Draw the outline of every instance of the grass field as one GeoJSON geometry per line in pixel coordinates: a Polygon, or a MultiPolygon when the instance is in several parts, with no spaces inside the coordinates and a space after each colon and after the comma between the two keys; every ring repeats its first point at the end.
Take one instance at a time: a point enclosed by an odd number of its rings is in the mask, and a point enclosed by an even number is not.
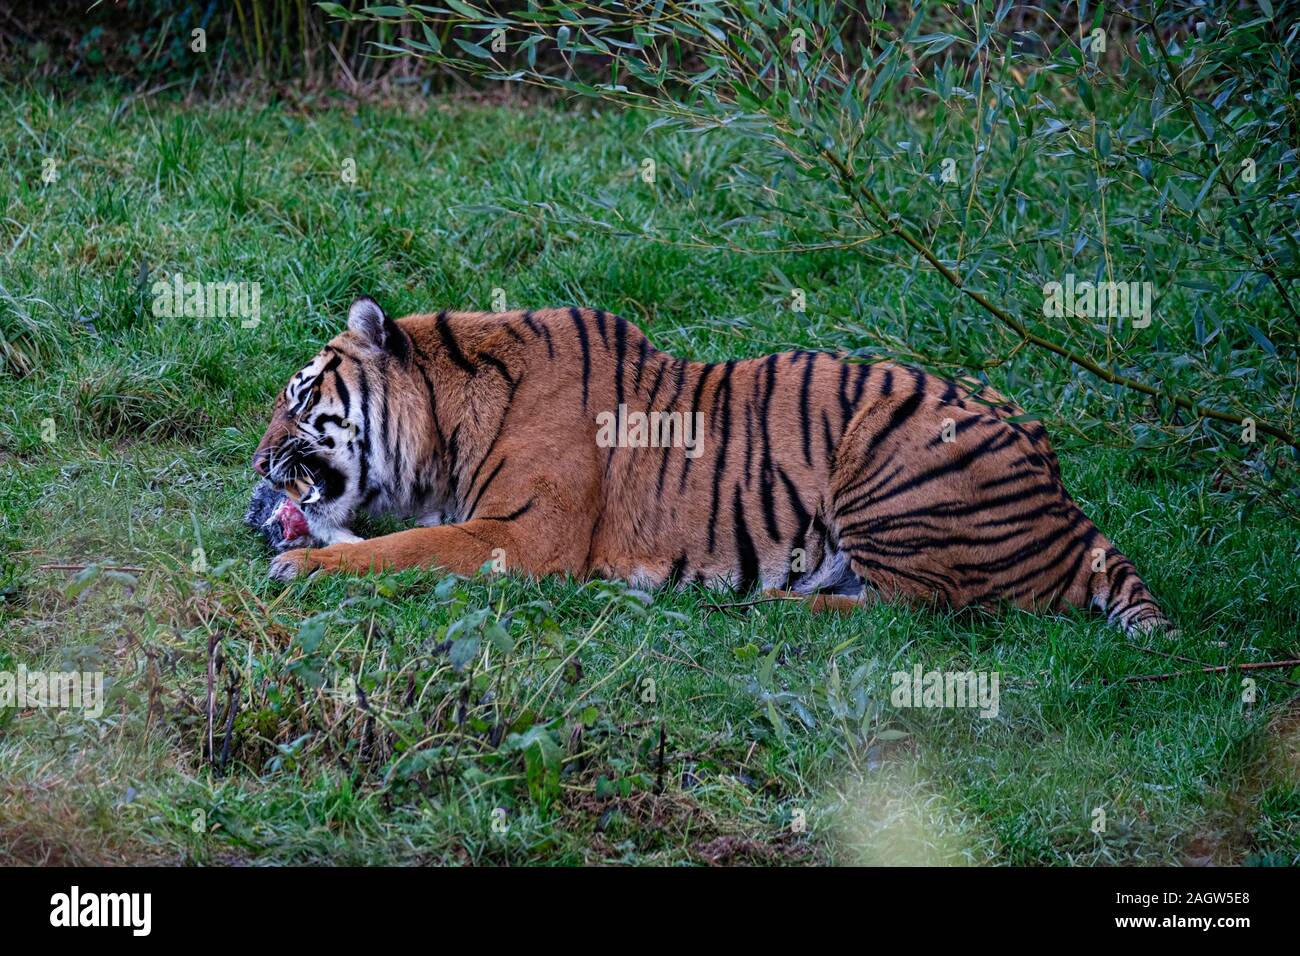
{"type": "Polygon", "coordinates": [[[1182,634],[1129,642],[1096,619],[998,610],[953,614],[881,605],[842,618],[700,592],[644,596],[612,584],[485,577],[464,582],[428,572],[269,584],[264,547],[241,523],[253,479],[249,461],[277,389],[341,324],[351,298],[370,293],[392,313],[490,307],[497,287],[512,307],[576,304],[604,307],[637,322],[660,348],[708,361],[794,347],[872,347],[873,329],[854,303],[906,301],[901,278],[845,251],[769,256],[646,242],[493,210],[518,203],[600,204],[601,217],[688,231],[697,217],[736,215],[724,183],[734,148],[717,139],[647,134],[638,118],[451,101],[307,113],[251,104],[195,107],[93,94],[65,102],[11,88],[0,95],[3,217],[0,227],[0,669],[104,670],[112,684],[98,720],[74,711],[0,710],[0,862],[649,863],[1293,864],[1300,861],[1300,672],[1260,669],[1251,703],[1240,673],[1200,673],[1197,666],[1296,658],[1300,602],[1296,523],[1262,506],[1246,514],[1219,486],[1212,462],[1083,442],[1071,429],[1070,402],[1099,401],[1052,362],[1024,353],[991,375],[1057,434],[1067,485],[1098,526],[1134,561],[1182,634]],[[191,279],[260,283],[262,320],[156,318],[149,287],[175,271],[191,279]],[[997,672],[1000,713],[891,707],[890,673],[923,669],[997,672]],[[788,309],[789,283],[815,291],[806,314],[788,309]],[[636,178],[648,150],[664,172],[655,188],[636,178]],[[1126,682],[1131,676],[1192,670],[1169,680],[1126,682]],[[354,159],[356,183],[339,174],[354,159]]]}

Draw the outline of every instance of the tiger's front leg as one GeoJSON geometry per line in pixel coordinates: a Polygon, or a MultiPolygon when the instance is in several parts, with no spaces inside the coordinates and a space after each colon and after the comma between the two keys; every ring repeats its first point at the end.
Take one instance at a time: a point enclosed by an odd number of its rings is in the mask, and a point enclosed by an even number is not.
{"type": "Polygon", "coordinates": [[[317,549],[296,549],[282,553],[272,560],[269,575],[272,579],[286,581],[315,571],[365,573],[375,570],[397,570],[415,567],[436,567],[465,576],[473,575],[487,562],[501,559],[507,569],[539,576],[558,573],[586,574],[585,560],[589,545],[590,527],[579,520],[550,523],[542,534],[536,523],[485,517],[458,524],[416,528],[352,543],[340,543],[317,549]]]}

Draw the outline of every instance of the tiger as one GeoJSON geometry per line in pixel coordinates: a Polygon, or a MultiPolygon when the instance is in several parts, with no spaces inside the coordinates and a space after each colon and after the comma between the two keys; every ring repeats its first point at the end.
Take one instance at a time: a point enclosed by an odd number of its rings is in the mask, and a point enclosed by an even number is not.
{"type": "Polygon", "coordinates": [[[1129,634],[1168,629],[1170,624],[1130,561],[1091,522],[1067,492],[1044,426],[991,387],[974,379],[952,380],[893,360],[870,362],[845,352],[801,350],[715,363],[696,362],[658,350],[633,323],[603,310],[574,307],[502,312],[444,311],[392,319],[371,296],[351,304],[345,329],[288,380],[253,457],[253,469],[301,506],[315,545],[274,556],[269,577],[281,581],[312,573],[437,568],[468,577],[488,567],[537,577],[613,578],[647,590],[701,585],[806,602],[815,609],[851,610],[878,599],[962,608],[1006,603],[1029,610],[1090,609],[1129,634]],[[415,526],[363,540],[349,529],[359,514],[405,519],[415,526]]]}

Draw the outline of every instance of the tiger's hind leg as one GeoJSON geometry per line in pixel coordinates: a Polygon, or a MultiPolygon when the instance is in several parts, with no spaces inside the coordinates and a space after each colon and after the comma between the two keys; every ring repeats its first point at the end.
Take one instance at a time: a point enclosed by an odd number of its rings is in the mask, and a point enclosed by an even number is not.
{"type": "Polygon", "coordinates": [[[851,570],[878,590],[883,598],[961,606],[1009,601],[1023,608],[1045,610],[1066,606],[1101,609],[1112,623],[1133,634],[1165,627],[1165,618],[1129,562],[1100,533],[1066,493],[1041,427],[1032,422],[1031,430],[974,401],[945,401],[921,394],[920,388],[910,394],[898,393],[861,411],[850,423],[841,442],[830,480],[828,526],[835,543],[848,557],[851,570]]]}

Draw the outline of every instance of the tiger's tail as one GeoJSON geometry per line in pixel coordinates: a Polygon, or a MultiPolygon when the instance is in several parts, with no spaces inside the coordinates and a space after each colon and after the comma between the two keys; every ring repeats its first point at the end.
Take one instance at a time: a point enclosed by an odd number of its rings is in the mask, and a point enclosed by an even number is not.
{"type": "Polygon", "coordinates": [[[1104,537],[1098,536],[1093,555],[1092,573],[1087,582],[1087,605],[1105,614],[1109,623],[1130,635],[1138,635],[1161,631],[1176,634],[1170,622],[1137,572],[1132,562],[1104,537]]]}

